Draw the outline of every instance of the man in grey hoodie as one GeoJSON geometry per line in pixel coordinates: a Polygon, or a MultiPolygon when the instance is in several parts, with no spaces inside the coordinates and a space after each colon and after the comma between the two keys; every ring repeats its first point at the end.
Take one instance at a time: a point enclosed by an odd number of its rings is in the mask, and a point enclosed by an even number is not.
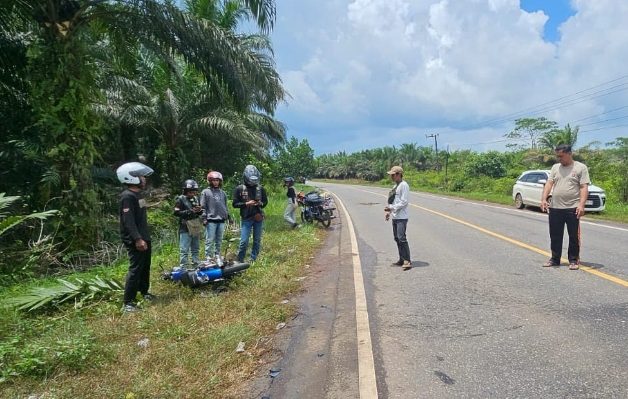
{"type": "Polygon", "coordinates": [[[208,260],[214,258],[217,263],[221,263],[220,253],[223,236],[225,228],[225,221],[230,220],[227,205],[227,198],[226,194],[222,188],[223,179],[222,174],[216,171],[210,171],[207,176],[209,186],[202,191],[200,201],[202,209],[202,217],[203,223],[206,227],[206,236],[205,253],[208,260]]]}

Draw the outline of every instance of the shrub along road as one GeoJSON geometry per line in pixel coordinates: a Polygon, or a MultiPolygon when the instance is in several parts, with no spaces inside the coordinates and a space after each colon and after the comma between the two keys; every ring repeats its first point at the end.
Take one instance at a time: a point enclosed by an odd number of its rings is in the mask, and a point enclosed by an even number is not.
{"type": "MultiPolygon", "coordinates": [[[[347,208],[355,229],[368,307],[378,397],[403,398],[482,397],[607,398],[628,397],[628,347],[626,343],[628,324],[628,247],[618,244],[628,242],[628,226],[582,222],[583,241],[582,260],[587,267],[570,272],[566,266],[542,269],[541,264],[548,258],[549,242],[546,214],[412,192],[408,233],[415,268],[405,272],[389,265],[396,260],[396,247],[392,239],[391,226],[382,219],[387,189],[324,183],[320,185],[338,195],[347,208]]],[[[356,313],[348,227],[345,216],[335,224],[329,240],[334,240],[320,256],[320,271],[309,283],[309,290],[302,299],[299,317],[289,323],[290,339],[284,348],[285,356],[270,366],[282,370],[272,383],[255,392],[260,396],[295,397],[316,393],[316,397],[370,397],[359,392],[363,387],[363,361],[356,338],[356,313]]]]}

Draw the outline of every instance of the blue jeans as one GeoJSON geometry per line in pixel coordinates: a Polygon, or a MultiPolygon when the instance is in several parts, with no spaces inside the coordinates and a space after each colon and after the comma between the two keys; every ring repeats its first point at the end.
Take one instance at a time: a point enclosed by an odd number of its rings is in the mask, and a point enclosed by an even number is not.
{"type": "Polygon", "coordinates": [[[225,228],[225,223],[214,223],[208,222],[206,226],[205,253],[206,258],[214,257],[216,255],[220,255],[221,245],[225,228]]]}
{"type": "Polygon", "coordinates": [[[193,265],[197,265],[199,261],[200,236],[194,237],[186,232],[180,232],[180,242],[179,240],[180,248],[180,267],[187,267],[188,261],[188,255],[191,251],[193,265]]]}
{"type": "Polygon", "coordinates": [[[241,234],[238,252],[238,261],[243,262],[245,257],[251,231],[253,229],[253,244],[251,252],[251,259],[252,261],[256,260],[260,250],[262,233],[263,221],[256,222],[252,219],[249,219],[241,221],[241,234]]]}

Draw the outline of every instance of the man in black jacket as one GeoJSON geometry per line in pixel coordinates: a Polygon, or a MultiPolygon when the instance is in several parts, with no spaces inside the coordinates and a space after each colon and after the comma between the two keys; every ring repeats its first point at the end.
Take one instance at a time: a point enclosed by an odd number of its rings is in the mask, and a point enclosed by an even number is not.
{"type": "Polygon", "coordinates": [[[126,185],[126,189],[121,193],[119,210],[121,238],[129,254],[130,264],[125,283],[123,311],[132,312],[137,310],[135,301],[138,290],[146,300],[151,300],[155,297],[149,293],[149,283],[151,259],[151,238],[147,221],[146,202],[140,195],[146,186],[146,177],[151,175],[153,171],[150,167],[138,162],[130,162],[119,167],[116,172],[120,182],[126,185]]]}
{"type": "Polygon", "coordinates": [[[267,205],[268,201],[265,189],[260,185],[261,175],[257,168],[252,165],[248,165],[245,169],[243,175],[244,184],[237,186],[234,192],[232,206],[240,209],[241,223],[241,234],[239,247],[237,257],[239,262],[244,262],[245,257],[251,231],[253,229],[253,244],[251,252],[251,261],[255,261],[261,249],[261,241],[264,215],[263,208],[267,205]]]}

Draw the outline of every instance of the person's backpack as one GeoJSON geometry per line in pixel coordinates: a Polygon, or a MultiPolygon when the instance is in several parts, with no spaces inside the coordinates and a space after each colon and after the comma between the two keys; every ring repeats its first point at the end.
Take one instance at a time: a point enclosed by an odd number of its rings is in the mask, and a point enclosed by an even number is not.
{"type": "MultiPolygon", "coordinates": [[[[239,186],[243,201],[245,202],[249,200],[249,196],[247,187],[244,183],[239,186]]],[[[254,200],[258,201],[262,201],[262,189],[260,185],[256,185],[256,191],[254,200]]]]}

